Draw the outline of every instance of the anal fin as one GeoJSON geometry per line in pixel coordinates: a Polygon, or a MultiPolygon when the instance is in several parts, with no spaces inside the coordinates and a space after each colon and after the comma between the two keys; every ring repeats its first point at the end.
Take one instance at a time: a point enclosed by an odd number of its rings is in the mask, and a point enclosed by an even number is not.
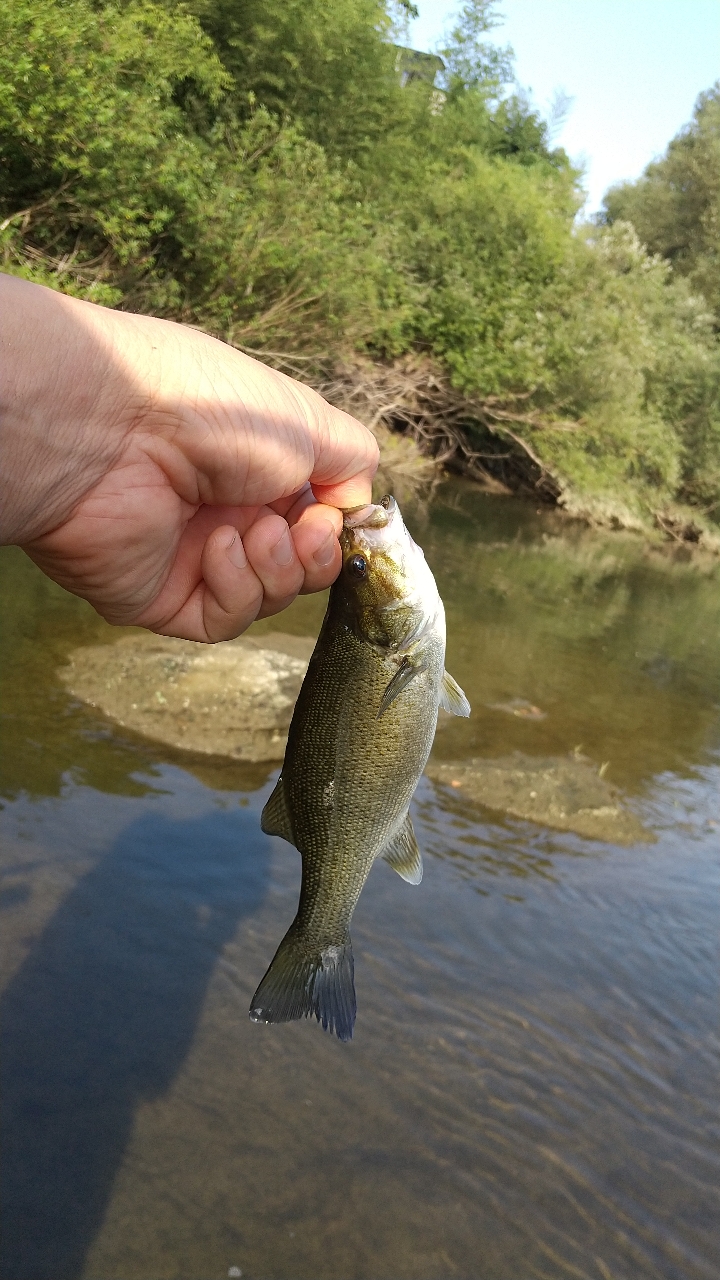
{"type": "Polygon", "coordinates": [[[272,793],[265,805],[261,815],[261,828],[264,833],[272,835],[278,835],[294,845],[295,840],[285,795],[282,774],[278,780],[272,793]]]}
{"type": "Polygon", "coordinates": [[[392,868],[405,880],[413,885],[417,885],[421,882],[423,874],[422,856],[419,849],[409,813],[407,814],[401,830],[381,852],[379,856],[385,859],[392,868]]]}

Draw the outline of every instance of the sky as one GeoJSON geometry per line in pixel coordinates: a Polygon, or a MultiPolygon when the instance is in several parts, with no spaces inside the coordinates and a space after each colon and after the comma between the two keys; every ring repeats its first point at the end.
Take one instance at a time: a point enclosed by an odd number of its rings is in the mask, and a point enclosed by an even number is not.
{"type": "MultiPolygon", "coordinates": [[[[499,0],[496,11],[503,21],[487,38],[501,45],[510,44],[515,52],[515,74],[520,85],[530,92],[534,103],[547,117],[554,95],[561,90],[572,99],[566,120],[553,139],[585,170],[584,184],[589,196],[584,212],[589,216],[600,207],[605,190],[615,182],[638,177],[651,160],[662,154],[671,139],[690,118],[697,95],[720,78],[720,0],[499,0]]],[[[461,0],[416,0],[421,16],[410,24],[409,43],[418,50],[432,50],[442,42],[442,34],[461,0]]]]}

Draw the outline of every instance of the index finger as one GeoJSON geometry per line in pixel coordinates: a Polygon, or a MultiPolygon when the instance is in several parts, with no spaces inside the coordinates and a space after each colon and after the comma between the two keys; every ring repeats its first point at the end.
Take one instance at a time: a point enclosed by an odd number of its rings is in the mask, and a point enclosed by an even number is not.
{"type": "Polygon", "coordinates": [[[318,503],[343,510],[369,504],[372,500],[372,482],[377,466],[376,462],[371,468],[356,474],[350,479],[332,484],[319,484],[311,480],[312,489],[318,503]]]}
{"type": "Polygon", "coordinates": [[[341,508],[370,503],[372,494],[372,483],[379,461],[379,448],[374,434],[353,416],[331,405],[310,389],[303,387],[307,407],[310,411],[311,430],[313,435],[314,463],[309,479],[315,497],[320,504],[341,508]]]}

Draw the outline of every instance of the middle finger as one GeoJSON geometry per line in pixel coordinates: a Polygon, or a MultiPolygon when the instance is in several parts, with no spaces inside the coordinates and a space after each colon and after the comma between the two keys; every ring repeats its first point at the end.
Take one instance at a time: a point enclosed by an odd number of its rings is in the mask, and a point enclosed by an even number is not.
{"type": "Polygon", "coordinates": [[[243,545],[250,564],[263,586],[264,600],[257,617],[261,618],[278,612],[294,599],[304,582],[304,568],[297,555],[287,522],[280,515],[266,507],[261,507],[251,526],[243,533],[243,545]]]}

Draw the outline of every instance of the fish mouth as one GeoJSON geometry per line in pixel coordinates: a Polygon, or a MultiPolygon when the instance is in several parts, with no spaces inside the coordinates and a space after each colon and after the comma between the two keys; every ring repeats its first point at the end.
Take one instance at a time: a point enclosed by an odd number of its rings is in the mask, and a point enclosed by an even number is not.
{"type": "Polygon", "coordinates": [[[394,497],[387,495],[377,504],[368,504],[343,510],[343,528],[339,537],[344,557],[357,553],[370,556],[379,551],[402,571],[411,541],[404,525],[402,515],[394,497]]]}
{"type": "Polygon", "coordinates": [[[397,503],[392,495],[385,495],[379,504],[368,504],[343,510],[343,526],[350,529],[378,529],[385,528],[390,524],[397,509],[397,503]]]}

